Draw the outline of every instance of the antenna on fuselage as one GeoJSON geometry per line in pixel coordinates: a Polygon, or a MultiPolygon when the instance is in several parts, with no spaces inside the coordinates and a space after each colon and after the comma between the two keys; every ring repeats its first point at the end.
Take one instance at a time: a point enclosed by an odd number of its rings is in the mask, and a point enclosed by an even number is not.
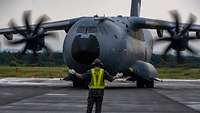
{"type": "Polygon", "coordinates": [[[139,17],[140,15],[141,4],[141,0],[132,0],[131,8],[131,12],[130,16],[134,16],[139,17]]]}

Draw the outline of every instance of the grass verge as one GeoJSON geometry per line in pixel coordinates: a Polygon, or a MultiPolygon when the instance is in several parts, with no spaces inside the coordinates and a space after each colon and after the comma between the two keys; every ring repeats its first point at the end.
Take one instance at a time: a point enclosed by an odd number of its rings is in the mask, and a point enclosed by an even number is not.
{"type": "Polygon", "coordinates": [[[0,66],[0,77],[31,77],[48,78],[58,78],[66,76],[67,70],[67,68],[65,67],[12,67],[0,66]]]}
{"type": "MultiPolygon", "coordinates": [[[[65,77],[68,71],[67,72],[67,67],[14,67],[0,66],[0,77],[29,77],[46,78],[61,78],[65,77]]],[[[158,70],[158,78],[165,79],[200,79],[200,68],[196,68],[182,67],[171,68],[167,67],[163,67],[161,68],[157,68],[158,70]]]]}
{"type": "Polygon", "coordinates": [[[162,79],[200,79],[200,68],[194,68],[182,67],[168,68],[164,67],[162,68],[158,68],[158,77],[162,79]]]}

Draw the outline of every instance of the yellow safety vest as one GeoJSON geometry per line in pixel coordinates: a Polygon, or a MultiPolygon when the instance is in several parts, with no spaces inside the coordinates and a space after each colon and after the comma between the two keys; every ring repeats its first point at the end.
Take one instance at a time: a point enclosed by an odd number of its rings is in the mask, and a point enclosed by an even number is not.
{"type": "Polygon", "coordinates": [[[96,68],[91,69],[91,81],[89,85],[89,88],[92,89],[104,89],[105,88],[104,79],[104,69],[98,67],[94,67],[96,68]]]}

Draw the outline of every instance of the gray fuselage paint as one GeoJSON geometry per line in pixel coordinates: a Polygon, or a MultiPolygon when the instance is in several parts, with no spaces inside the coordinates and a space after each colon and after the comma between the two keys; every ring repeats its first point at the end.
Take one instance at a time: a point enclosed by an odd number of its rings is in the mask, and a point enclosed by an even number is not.
{"type": "Polygon", "coordinates": [[[99,17],[93,18],[95,17],[85,17],[80,20],[72,26],[67,35],[64,42],[63,49],[63,54],[64,60],[68,67],[74,69],[78,72],[82,73],[89,69],[92,66],[89,64],[82,64],[76,61],[72,56],[72,44],[77,35],[94,35],[97,39],[99,43],[99,51],[100,49],[99,57],[102,61],[103,62],[105,67],[110,73],[114,74],[120,71],[125,71],[137,61],[140,60],[148,62],[151,58],[152,53],[153,49],[153,38],[151,34],[148,30],[132,30],[133,26],[131,26],[131,23],[129,17],[120,17],[106,18],[103,20],[98,20],[99,17]],[[96,32],[92,33],[77,33],[77,29],[81,27],[96,27],[96,32]]]}

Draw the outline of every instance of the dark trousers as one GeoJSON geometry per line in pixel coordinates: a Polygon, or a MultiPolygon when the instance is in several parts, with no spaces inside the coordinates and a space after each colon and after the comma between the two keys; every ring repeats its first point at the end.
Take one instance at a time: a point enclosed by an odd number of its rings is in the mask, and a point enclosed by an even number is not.
{"type": "Polygon", "coordinates": [[[102,105],[103,98],[103,94],[98,95],[95,93],[96,91],[95,92],[91,91],[90,90],[88,98],[87,113],[92,113],[92,110],[95,103],[96,110],[95,108],[95,113],[101,113],[102,105]]]}

